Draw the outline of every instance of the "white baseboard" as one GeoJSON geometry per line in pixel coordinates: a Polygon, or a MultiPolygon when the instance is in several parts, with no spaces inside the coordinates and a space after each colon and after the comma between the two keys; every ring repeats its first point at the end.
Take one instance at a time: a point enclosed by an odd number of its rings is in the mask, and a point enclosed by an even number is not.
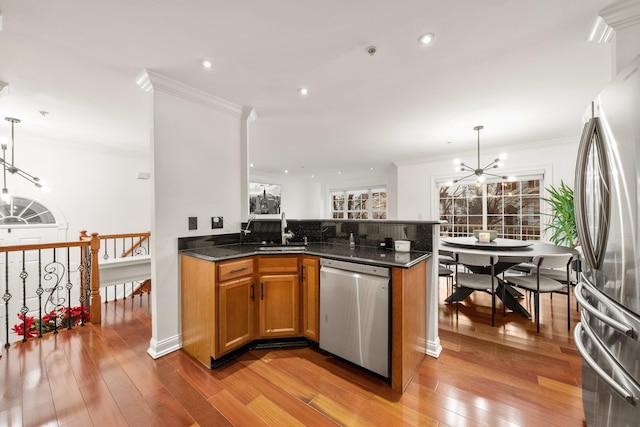
{"type": "Polygon", "coordinates": [[[435,358],[438,358],[442,350],[442,347],[438,336],[435,341],[428,341],[427,344],[427,349],[426,354],[435,358]]]}
{"type": "Polygon", "coordinates": [[[182,347],[181,340],[181,336],[180,334],[160,341],[156,341],[153,337],[150,341],[150,346],[147,351],[150,356],[155,359],[159,358],[174,351],[178,350],[182,347]]]}

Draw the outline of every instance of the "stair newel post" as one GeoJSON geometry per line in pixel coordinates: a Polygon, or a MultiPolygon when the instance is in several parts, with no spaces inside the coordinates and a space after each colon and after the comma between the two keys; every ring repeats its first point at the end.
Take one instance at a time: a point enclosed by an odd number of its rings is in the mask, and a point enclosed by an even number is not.
{"type": "Polygon", "coordinates": [[[90,246],[91,256],[91,289],[90,320],[92,324],[101,325],[101,307],[100,284],[98,257],[98,255],[100,248],[100,239],[97,233],[92,233],[91,236],[90,246]]]}

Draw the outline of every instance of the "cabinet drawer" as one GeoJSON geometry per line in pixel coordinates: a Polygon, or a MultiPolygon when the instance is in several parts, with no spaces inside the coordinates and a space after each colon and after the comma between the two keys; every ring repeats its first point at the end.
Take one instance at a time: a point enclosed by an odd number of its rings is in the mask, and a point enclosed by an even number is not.
{"type": "Polygon", "coordinates": [[[258,268],[259,274],[284,274],[291,273],[298,274],[299,256],[263,256],[258,258],[258,268]]]}
{"type": "Polygon", "coordinates": [[[242,258],[244,259],[226,261],[219,263],[218,276],[218,281],[222,282],[228,280],[253,274],[253,258],[242,258]]]}

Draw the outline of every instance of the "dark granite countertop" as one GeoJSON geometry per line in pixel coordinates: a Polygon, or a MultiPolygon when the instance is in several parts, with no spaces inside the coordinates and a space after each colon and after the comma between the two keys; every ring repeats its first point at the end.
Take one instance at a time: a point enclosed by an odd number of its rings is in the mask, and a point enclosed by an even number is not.
{"type": "Polygon", "coordinates": [[[351,248],[348,244],[328,243],[309,243],[306,247],[291,244],[290,249],[282,250],[275,246],[268,250],[269,246],[249,244],[237,244],[221,245],[183,250],[179,253],[210,261],[219,261],[255,255],[267,255],[304,254],[386,267],[394,267],[409,268],[431,256],[431,252],[412,251],[408,252],[396,252],[392,250],[380,249],[376,247],[358,246],[351,248]]]}

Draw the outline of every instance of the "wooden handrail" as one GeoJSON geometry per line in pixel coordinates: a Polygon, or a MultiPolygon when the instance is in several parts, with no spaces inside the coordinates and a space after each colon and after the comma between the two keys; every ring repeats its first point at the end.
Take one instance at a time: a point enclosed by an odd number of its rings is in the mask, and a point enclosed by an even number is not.
{"type": "MultiPolygon", "coordinates": [[[[109,239],[123,238],[132,237],[143,237],[147,238],[152,234],[149,232],[142,232],[138,233],[133,233],[113,234],[109,234],[99,235],[100,239],[104,240],[109,239]]],[[[86,231],[81,231],[81,235],[84,232],[86,235],[86,231]]]]}
{"type": "Polygon", "coordinates": [[[0,252],[5,252],[26,251],[42,249],[51,249],[60,248],[75,247],[90,246],[90,237],[89,241],[69,242],[43,243],[28,244],[20,245],[0,246],[0,252]]]}
{"type": "MultiPolygon", "coordinates": [[[[101,240],[116,239],[135,238],[139,238],[138,242],[132,244],[132,247],[125,251],[122,255],[122,257],[126,257],[132,254],[135,249],[141,246],[145,241],[149,239],[151,232],[150,231],[146,232],[133,233],[111,234],[105,234],[99,236],[101,240]]],[[[80,233],[80,239],[87,239],[91,238],[87,235],[87,230],[82,230],[80,233]]]]}

